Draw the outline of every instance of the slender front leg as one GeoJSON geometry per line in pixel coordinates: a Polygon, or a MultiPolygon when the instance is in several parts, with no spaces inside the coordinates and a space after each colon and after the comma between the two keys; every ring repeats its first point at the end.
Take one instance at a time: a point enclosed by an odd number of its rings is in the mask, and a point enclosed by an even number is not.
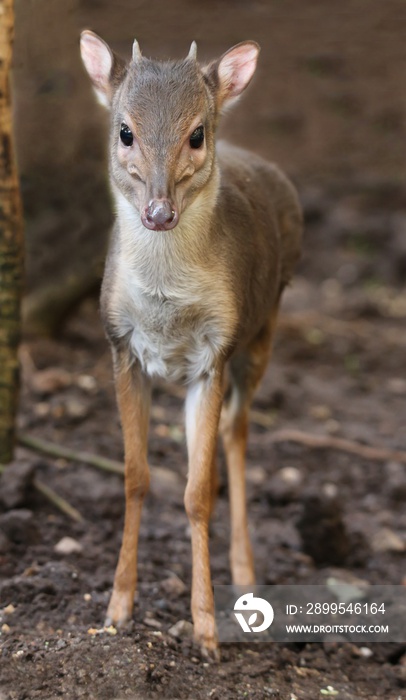
{"type": "Polygon", "coordinates": [[[218,426],[223,394],[222,368],[214,370],[212,375],[194,384],[188,392],[186,403],[186,427],[189,462],[188,482],[185,494],[185,505],[191,528],[192,550],[192,596],[191,605],[195,639],[200,645],[204,655],[219,659],[217,633],[214,615],[214,604],[210,571],[208,527],[212,503],[212,470],[217,442],[218,426]]]}
{"type": "Polygon", "coordinates": [[[141,371],[137,364],[128,369],[116,361],[116,390],[123,431],[125,455],[125,495],[126,501],[124,530],[122,544],[115,576],[113,590],[107,612],[106,625],[115,624],[119,625],[131,618],[137,581],[137,556],[139,527],[143,500],[149,485],[149,471],[147,461],[147,441],[150,399],[150,381],[141,371]]]}

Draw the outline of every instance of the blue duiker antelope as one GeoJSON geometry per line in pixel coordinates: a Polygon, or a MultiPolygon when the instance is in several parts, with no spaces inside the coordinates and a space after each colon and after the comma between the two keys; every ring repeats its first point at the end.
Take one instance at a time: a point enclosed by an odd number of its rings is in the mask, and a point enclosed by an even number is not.
{"type": "Polygon", "coordinates": [[[143,57],[135,40],[129,64],[116,56],[102,39],[89,30],[81,34],[81,55],[99,100],[111,110],[110,147],[110,180],[116,208],[116,221],[107,260],[101,295],[102,316],[112,349],[117,396],[125,444],[125,484],[126,504],[124,534],[105,624],[120,625],[131,617],[137,581],[137,545],[142,505],[149,483],[147,444],[151,382],[153,376],[181,382],[186,385],[186,430],[189,466],[184,505],[190,522],[193,565],[191,604],[195,638],[206,657],[219,658],[209,560],[209,521],[217,491],[216,449],[219,424],[227,460],[231,517],[231,570],[234,584],[254,584],[253,560],[247,525],[245,485],[245,459],[250,401],[268,363],[280,297],[299,257],[302,219],[296,192],[281,171],[258,156],[221,142],[216,145],[215,134],[220,115],[245,90],[255,71],[259,48],[254,41],[244,41],[204,67],[197,62],[195,42],[185,60],[159,62],[143,57]]]}

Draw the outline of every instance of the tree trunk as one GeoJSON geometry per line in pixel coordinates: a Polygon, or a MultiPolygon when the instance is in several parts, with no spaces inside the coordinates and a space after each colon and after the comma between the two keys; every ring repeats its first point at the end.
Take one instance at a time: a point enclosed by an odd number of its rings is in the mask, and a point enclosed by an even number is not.
{"type": "Polygon", "coordinates": [[[10,86],[10,72],[14,24],[14,13],[13,0],[0,0],[0,463],[9,463],[13,458],[15,416],[17,408],[19,376],[17,355],[20,331],[20,309],[23,269],[23,233],[21,205],[17,172],[15,163],[12,133],[12,116],[10,86]]]}

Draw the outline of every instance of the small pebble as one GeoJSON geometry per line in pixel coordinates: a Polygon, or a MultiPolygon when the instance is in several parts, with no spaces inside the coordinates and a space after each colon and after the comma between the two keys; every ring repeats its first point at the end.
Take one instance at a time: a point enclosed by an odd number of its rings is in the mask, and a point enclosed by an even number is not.
{"type": "Polygon", "coordinates": [[[295,467],[287,466],[275,472],[264,487],[264,491],[268,499],[272,503],[288,503],[298,498],[303,479],[301,472],[295,467]]]}
{"type": "Polygon", "coordinates": [[[144,624],[150,627],[159,628],[162,626],[161,622],[151,617],[145,617],[143,621],[144,624]]]}
{"type": "Polygon", "coordinates": [[[372,537],[372,549],[376,552],[392,551],[397,552],[404,552],[406,547],[402,538],[393,531],[388,528],[382,528],[372,537]]]}
{"type": "Polygon", "coordinates": [[[84,402],[72,397],[69,397],[66,402],[65,405],[66,412],[69,417],[74,420],[81,420],[85,418],[89,413],[89,408],[84,402]]]}
{"type": "Polygon", "coordinates": [[[300,471],[295,467],[287,466],[280,469],[277,473],[283,481],[289,484],[294,485],[299,485],[302,481],[302,475],[300,471]]]}
{"type": "MultiPolygon", "coordinates": [[[[344,584],[348,584],[357,588],[361,591],[365,591],[369,588],[370,584],[367,580],[361,578],[355,575],[349,570],[342,569],[340,570],[338,569],[334,571],[334,576],[329,576],[326,580],[326,585],[333,590],[338,586],[344,584]]],[[[342,602],[346,602],[343,599],[342,602]]]]}
{"type": "Polygon", "coordinates": [[[50,412],[50,404],[46,402],[42,401],[37,403],[34,406],[34,412],[36,416],[40,418],[44,418],[48,416],[50,412]]]}
{"type": "Polygon", "coordinates": [[[395,377],[388,380],[387,385],[388,390],[392,393],[398,395],[402,395],[406,394],[406,379],[399,377],[395,377]]]}
{"type": "Polygon", "coordinates": [[[165,438],[169,436],[169,428],[167,425],[163,424],[159,424],[154,427],[154,432],[158,437],[165,438]]]}
{"type": "Polygon", "coordinates": [[[337,497],[338,495],[338,488],[336,484],[332,483],[327,483],[322,486],[322,490],[325,496],[332,499],[337,497]]]}
{"type": "Polygon", "coordinates": [[[72,384],[72,375],[67,371],[61,368],[55,367],[37,371],[32,377],[31,382],[31,386],[35,394],[40,395],[49,395],[55,393],[68,387],[72,384]]]}
{"type": "Polygon", "coordinates": [[[186,586],[180,578],[175,574],[165,579],[161,582],[161,586],[167,595],[171,595],[172,594],[176,595],[180,595],[184,593],[186,589],[186,586]]]}
{"type": "Polygon", "coordinates": [[[339,694],[337,690],[336,690],[331,686],[330,685],[326,687],[328,688],[322,689],[321,688],[320,693],[324,696],[329,696],[331,697],[336,696],[339,694]]]}
{"type": "Polygon", "coordinates": [[[15,612],[16,609],[14,605],[12,604],[10,604],[4,608],[3,609],[3,613],[9,615],[15,612]]]}
{"type": "Polygon", "coordinates": [[[364,658],[370,658],[372,655],[373,657],[373,652],[370,648],[366,647],[358,647],[359,655],[364,658]]]}
{"type": "Polygon", "coordinates": [[[57,553],[63,555],[68,555],[76,553],[81,553],[83,549],[81,544],[73,538],[67,536],[64,537],[55,545],[54,550],[57,553]]]}
{"type": "Polygon", "coordinates": [[[193,634],[193,625],[188,621],[184,620],[180,620],[171,627],[169,628],[168,633],[172,636],[181,639],[190,638],[193,634]]]}
{"type": "Polygon", "coordinates": [[[77,386],[84,391],[90,393],[94,392],[97,388],[97,384],[96,380],[93,376],[89,375],[80,375],[76,380],[77,386]]]}

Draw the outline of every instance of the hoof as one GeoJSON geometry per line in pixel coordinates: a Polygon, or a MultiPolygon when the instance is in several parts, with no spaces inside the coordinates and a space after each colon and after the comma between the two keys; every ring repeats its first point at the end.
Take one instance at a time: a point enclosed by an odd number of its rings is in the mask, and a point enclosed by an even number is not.
{"type": "Polygon", "coordinates": [[[200,644],[200,651],[203,659],[212,663],[216,663],[220,662],[221,658],[220,650],[218,646],[217,641],[214,646],[210,645],[210,646],[200,644]]]}
{"type": "Polygon", "coordinates": [[[220,659],[220,655],[216,625],[214,615],[205,613],[195,621],[194,628],[194,641],[200,648],[201,653],[204,659],[213,662],[218,662],[220,659]]]}
{"type": "Polygon", "coordinates": [[[131,620],[133,608],[133,599],[129,600],[128,596],[114,591],[113,592],[107,611],[104,625],[108,627],[112,625],[118,628],[122,627],[131,620]]]}

